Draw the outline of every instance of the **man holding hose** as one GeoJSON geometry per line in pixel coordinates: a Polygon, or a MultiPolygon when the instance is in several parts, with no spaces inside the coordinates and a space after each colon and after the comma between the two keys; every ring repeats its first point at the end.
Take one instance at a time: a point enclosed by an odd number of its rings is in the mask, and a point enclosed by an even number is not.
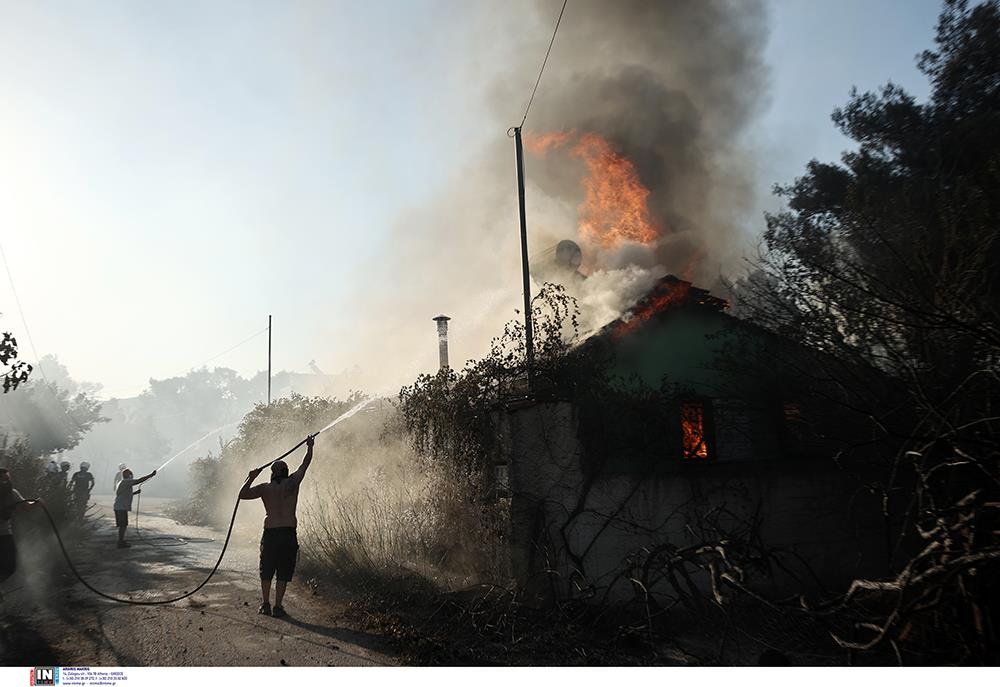
{"type": "Polygon", "coordinates": [[[133,496],[137,494],[142,490],[133,491],[133,487],[143,483],[157,474],[156,470],[140,478],[134,478],[133,472],[126,467],[122,472],[122,478],[116,488],[116,497],[113,505],[118,533],[117,548],[130,548],[131,544],[124,540],[128,524],[128,515],[132,507],[133,496]]]}
{"type": "MultiPolygon", "coordinates": [[[[0,468],[0,584],[16,572],[17,564],[16,549],[11,524],[12,515],[17,511],[29,510],[43,504],[42,499],[32,500],[25,500],[14,487],[9,472],[7,468],[0,468]]],[[[4,596],[0,591],[0,601],[4,596]]]]}
{"type": "Polygon", "coordinates": [[[287,584],[292,578],[298,554],[296,509],[299,487],[312,460],[315,434],[306,438],[307,451],[304,460],[297,470],[290,475],[288,465],[280,459],[271,465],[271,482],[251,487],[252,483],[264,468],[258,468],[250,471],[248,477],[239,494],[240,499],[262,499],[266,513],[260,547],[260,570],[262,601],[258,611],[261,615],[285,616],[282,602],[287,584]],[[270,603],[271,581],[276,575],[277,579],[275,586],[275,604],[272,612],[270,603]]]}

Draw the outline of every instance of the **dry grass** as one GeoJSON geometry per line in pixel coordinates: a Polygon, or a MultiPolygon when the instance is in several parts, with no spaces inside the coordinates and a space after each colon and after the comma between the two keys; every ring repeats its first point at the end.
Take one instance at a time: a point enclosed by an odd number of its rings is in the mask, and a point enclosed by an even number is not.
{"type": "Polygon", "coordinates": [[[487,579],[494,581],[503,575],[499,510],[492,504],[469,498],[467,489],[474,486],[460,481],[446,471],[414,459],[395,466],[391,478],[383,468],[371,468],[367,479],[348,493],[333,485],[318,493],[306,505],[302,536],[308,557],[304,564],[315,576],[356,589],[396,594],[422,590],[454,590],[487,579]]]}

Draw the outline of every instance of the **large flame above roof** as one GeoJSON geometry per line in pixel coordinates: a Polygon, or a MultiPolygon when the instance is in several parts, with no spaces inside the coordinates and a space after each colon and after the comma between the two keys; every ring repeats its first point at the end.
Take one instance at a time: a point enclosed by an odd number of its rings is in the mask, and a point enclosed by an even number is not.
{"type": "Polygon", "coordinates": [[[551,132],[527,135],[524,146],[533,154],[543,156],[552,150],[568,149],[570,157],[581,160],[587,171],[581,181],[584,198],[578,209],[578,232],[580,240],[585,244],[607,250],[616,248],[626,241],[650,246],[655,243],[662,232],[651,216],[648,203],[650,192],[640,181],[635,165],[629,159],[618,153],[606,139],[594,133],[579,134],[573,130],[565,132],[551,132]]]}

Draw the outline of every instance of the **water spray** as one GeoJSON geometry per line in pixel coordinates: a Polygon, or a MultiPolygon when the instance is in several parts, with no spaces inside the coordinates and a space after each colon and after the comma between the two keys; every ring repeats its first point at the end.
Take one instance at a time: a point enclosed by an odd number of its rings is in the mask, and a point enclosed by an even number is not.
{"type": "MultiPolygon", "coordinates": [[[[343,421],[352,417],[379,398],[374,396],[361,401],[350,409],[310,436],[315,437],[330,429],[343,421]]],[[[232,422],[214,429],[210,431],[184,448],[164,462],[156,471],[157,473],[174,460],[212,435],[217,433],[229,427],[239,424],[238,422],[232,422]]],[[[304,440],[291,450],[293,451],[304,443],[304,440]]],[[[269,467],[270,463],[262,467],[269,467]]],[[[272,463],[279,459],[275,459],[272,463]]]]}
{"type": "MultiPolygon", "coordinates": [[[[137,600],[114,596],[96,588],[82,576],[73,563],[65,546],[55,522],[44,502],[40,503],[52,529],[65,559],[71,571],[81,584],[95,594],[108,600],[123,604],[149,606],[172,604],[193,595],[205,586],[219,569],[232,535],[240,502],[237,497],[222,549],[217,560],[205,579],[191,590],[167,599],[155,600],[137,600]]],[[[318,431],[308,436],[286,452],[259,468],[261,470],[286,457],[306,443],[309,438],[313,438],[355,415],[378,398],[374,396],[360,402],[318,431]]],[[[212,434],[224,428],[224,426],[209,433],[166,461],[160,469],[187,450],[212,434]]]]}
{"type": "Polygon", "coordinates": [[[256,469],[257,472],[262,471],[276,462],[288,456],[307,442],[310,438],[314,438],[345,420],[351,418],[379,397],[373,396],[360,402],[344,413],[316,432],[309,435],[293,447],[281,455],[256,469]]]}
{"type": "Polygon", "coordinates": [[[210,436],[227,428],[239,423],[237,422],[232,422],[211,430],[203,436],[193,442],[171,457],[158,468],[155,470],[158,472],[168,465],[172,461],[186,452],[199,444],[210,436]]]}
{"type": "Polygon", "coordinates": [[[311,436],[315,437],[343,421],[352,417],[374,401],[379,397],[373,396],[362,401],[353,407],[311,436]]]}

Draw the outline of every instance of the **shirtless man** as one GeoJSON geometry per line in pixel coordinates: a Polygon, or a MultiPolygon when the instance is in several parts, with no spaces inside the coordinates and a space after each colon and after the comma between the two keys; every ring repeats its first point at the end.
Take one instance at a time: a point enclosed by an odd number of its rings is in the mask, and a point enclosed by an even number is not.
{"type": "Polygon", "coordinates": [[[309,436],[306,441],[307,450],[304,460],[298,469],[290,475],[288,465],[280,459],[271,465],[271,479],[269,483],[251,486],[263,467],[250,471],[238,497],[242,499],[262,499],[266,511],[260,547],[260,570],[262,602],[258,610],[259,614],[281,617],[285,615],[282,603],[287,584],[292,578],[298,554],[296,509],[299,487],[312,460],[313,454],[314,436],[309,436]],[[275,604],[272,612],[270,602],[271,583],[276,574],[277,580],[275,587],[275,604]]]}

